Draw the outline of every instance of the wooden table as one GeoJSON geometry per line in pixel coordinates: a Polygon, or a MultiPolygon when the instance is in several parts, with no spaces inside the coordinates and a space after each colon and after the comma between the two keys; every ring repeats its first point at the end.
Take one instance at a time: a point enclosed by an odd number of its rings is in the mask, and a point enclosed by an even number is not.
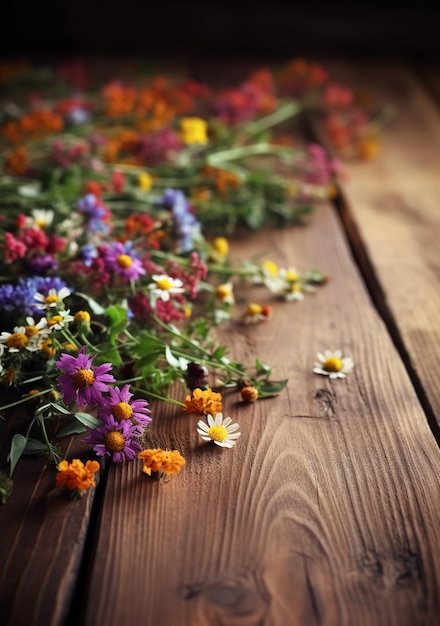
{"type": "MultiPolygon", "coordinates": [[[[287,389],[276,398],[238,408],[226,394],[225,411],[240,422],[242,437],[234,450],[221,452],[199,444],[195,419],[168,405],[153,406],[155,434],[172,448],[178,445],[188,462],[181,474],[167,483],[151,481],[141,474],[140,461],[108,466],[97,489],[81,500],[65,501],[54,487],[55,470],[36,456],[22,460],[15,471],[15,489],[7,505],[0,507],[0,621],[7,626],[129,626],[133,625],[190,626],[433,626],[440,623],[440,382],[440,207],[440,81],[434,68],[412,68],[400,63],[338,61],[324,64],[340,82],[365,89],[396,106],[397,114],[386,130],[380,154],[369,162],[346,164],[339,205],[323,204],[305,219],[305,226],[259,233],[235,245],[232,254],[245,257],[263,249],[279,266],[319,267],[331,280],[303,302],[275,305],[275,320],[259,326],[233,325],[227,329],[229,350],[242,362],[252,363],[257,354],[275,366],[276,378],[289,378],[287,389]],[[353,357],[356,367],[346,380],[331,381],[312,372],[316,352],[337,347],[353,357]]],[[[7,471],[6,457],[12,427],[1,424],[1,469],[7,471]]],[[[197,78],[208,80],[216,68],[198,61],[197,78]]],[[[80,438],[68,442],[69,458],[84,448],[80,438]]]]}

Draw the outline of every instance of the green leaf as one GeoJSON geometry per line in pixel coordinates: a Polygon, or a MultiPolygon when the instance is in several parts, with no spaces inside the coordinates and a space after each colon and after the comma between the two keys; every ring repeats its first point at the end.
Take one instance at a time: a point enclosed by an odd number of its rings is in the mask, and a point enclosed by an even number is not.
{"type": "Polygon", "coordinates": [[[27,438],[20,434],[16,434],[12,439],[10,451],[8,455],[8,461],[10,461],[10,476],[12,476],[16,466],[26,447],[27,442],[27,438]]]}
{"type": "Polygon", "coordinates": [[[123,307],[114,305],[110,305],[105,311],[109,319],[109,325],[110,329],[109,336],[109,340],[111,343],[115,343],[115,341],[127,324],[127,310],[123,307]]]}
{"type": "Polygon", "coordinates": [[[268,365],[264,364],[257,358],[255,362],[255,366],[256,368],[257,374],[269,374],[272,370],[272,368],[268,365]]]}
{"type": "Polygon", "coordinates": [[[279,381],[271,382],[267,382],[258,386],[259,394],[259,398],[265,398],[273,396],[279,393],[284,389],[287,384],[288,380],[287,379],[279,381]]]}
{"type": "Polygon", "coordinates": [[[182,357],[177,357],[173,354],[168,346],[166,346],[165,351],[165,355],[166,359],[170,366],[174,368],[179,370],[186,371],[189,360],[182,357]]]}
{"type": "Polygon", "coordinates": [[[77,420],[84,425],[88,427],[93,429],[98,427],[98,426],[102,425],[103,421],[90,414],[85,412],[77,412],[73,414],[77,420]]]}
{"type": "Polygon", "coordinates": [[[47,444],[41,441],[34,439],[28,438],[26,444],[23,454],[38,454],[44,452],[46,452],[48,448],[47,444]]]}
{"type": "Polygon", "coordinates": [[[50,406],[60,413],[63,414],[67,415],[71,415],[71,411],[60,405],[55,403],[50,403],[50,406]]]}
{"type": "Polygon", "coordinates": [[[67,436],[75,434],[79,434],[83,433],[87,431],[86,427],[80,423],[75,421],[65,426],[57,432],[57,438],[61,438],[67,436]]]}
{"type": "Polygon", "coordinates": [[[104,363],[110,363],[114,366],[118,366],[122,364],[122,360],[121,355],[119,351],[116,346],[111,346],[104,349],[96,355],[94,362],[95,365],[100,365],[104,363]]]}
{"type": "Polygon", "coordinates": [[[224,346],[219,346],[214,352],[211,357],[213,359],[222,359],[224,356],[227,350],[228,349],[224,346]]]}
{"type": "Polygon", "coordinates": [[[80,297],[82,298],[87,302],[90,309],[95,315],[103,315],[105,312],[105,308],[100,305],[97,301],[90,296],[86,294],[79,292],[75,291],[75,295],[80,297]]]}

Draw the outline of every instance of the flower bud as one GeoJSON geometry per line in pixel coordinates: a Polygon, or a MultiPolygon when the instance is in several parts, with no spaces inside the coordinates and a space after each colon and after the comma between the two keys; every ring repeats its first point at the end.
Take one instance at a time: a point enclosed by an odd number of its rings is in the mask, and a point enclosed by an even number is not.
{"type": "Polygon", "coordinates": [[[259,393],[258,395],[258,390],[256,387],[252,386],[247,386],[242,388],[240,393],[241,395],[242,400],[246,402],[254,402],[258,399],[259,393]]]}

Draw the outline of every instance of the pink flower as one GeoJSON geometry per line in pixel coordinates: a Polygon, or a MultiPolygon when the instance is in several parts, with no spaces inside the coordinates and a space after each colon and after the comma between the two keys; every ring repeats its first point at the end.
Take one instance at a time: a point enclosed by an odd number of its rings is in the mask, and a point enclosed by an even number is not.
{"type": "Polygon", "coordinates": [[[22,258],[26,255],[27,249],[26,245],[9,232],[5,232],[4,239],[5,239],[3,249],[4,256],[7,263],[11,263],[18,258],[22,258]]]}

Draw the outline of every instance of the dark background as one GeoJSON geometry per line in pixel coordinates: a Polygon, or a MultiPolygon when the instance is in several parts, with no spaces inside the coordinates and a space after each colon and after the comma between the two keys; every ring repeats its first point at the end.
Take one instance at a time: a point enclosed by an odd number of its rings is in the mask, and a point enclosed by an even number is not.
{"type": "Polygon", "coordinates": [[[10,0],[1,12],[0,52],[3,58],[24,55],[71,55],[108,54],[121,56],[133,54],[159,54],[163,56],[194,55],[229,56],[238,54],[277,57],[309,56],[314,54],[349,55],[405,59],[424,62],[440,60],[440,26],[438,2],[430,9],[424,2],[411,5],[383,4],[377,6],[364,2],[271,2],[264,3],[238,2],[232,3],[204,2],[143,2],[139,0],[40,0],[10,0]]]}

